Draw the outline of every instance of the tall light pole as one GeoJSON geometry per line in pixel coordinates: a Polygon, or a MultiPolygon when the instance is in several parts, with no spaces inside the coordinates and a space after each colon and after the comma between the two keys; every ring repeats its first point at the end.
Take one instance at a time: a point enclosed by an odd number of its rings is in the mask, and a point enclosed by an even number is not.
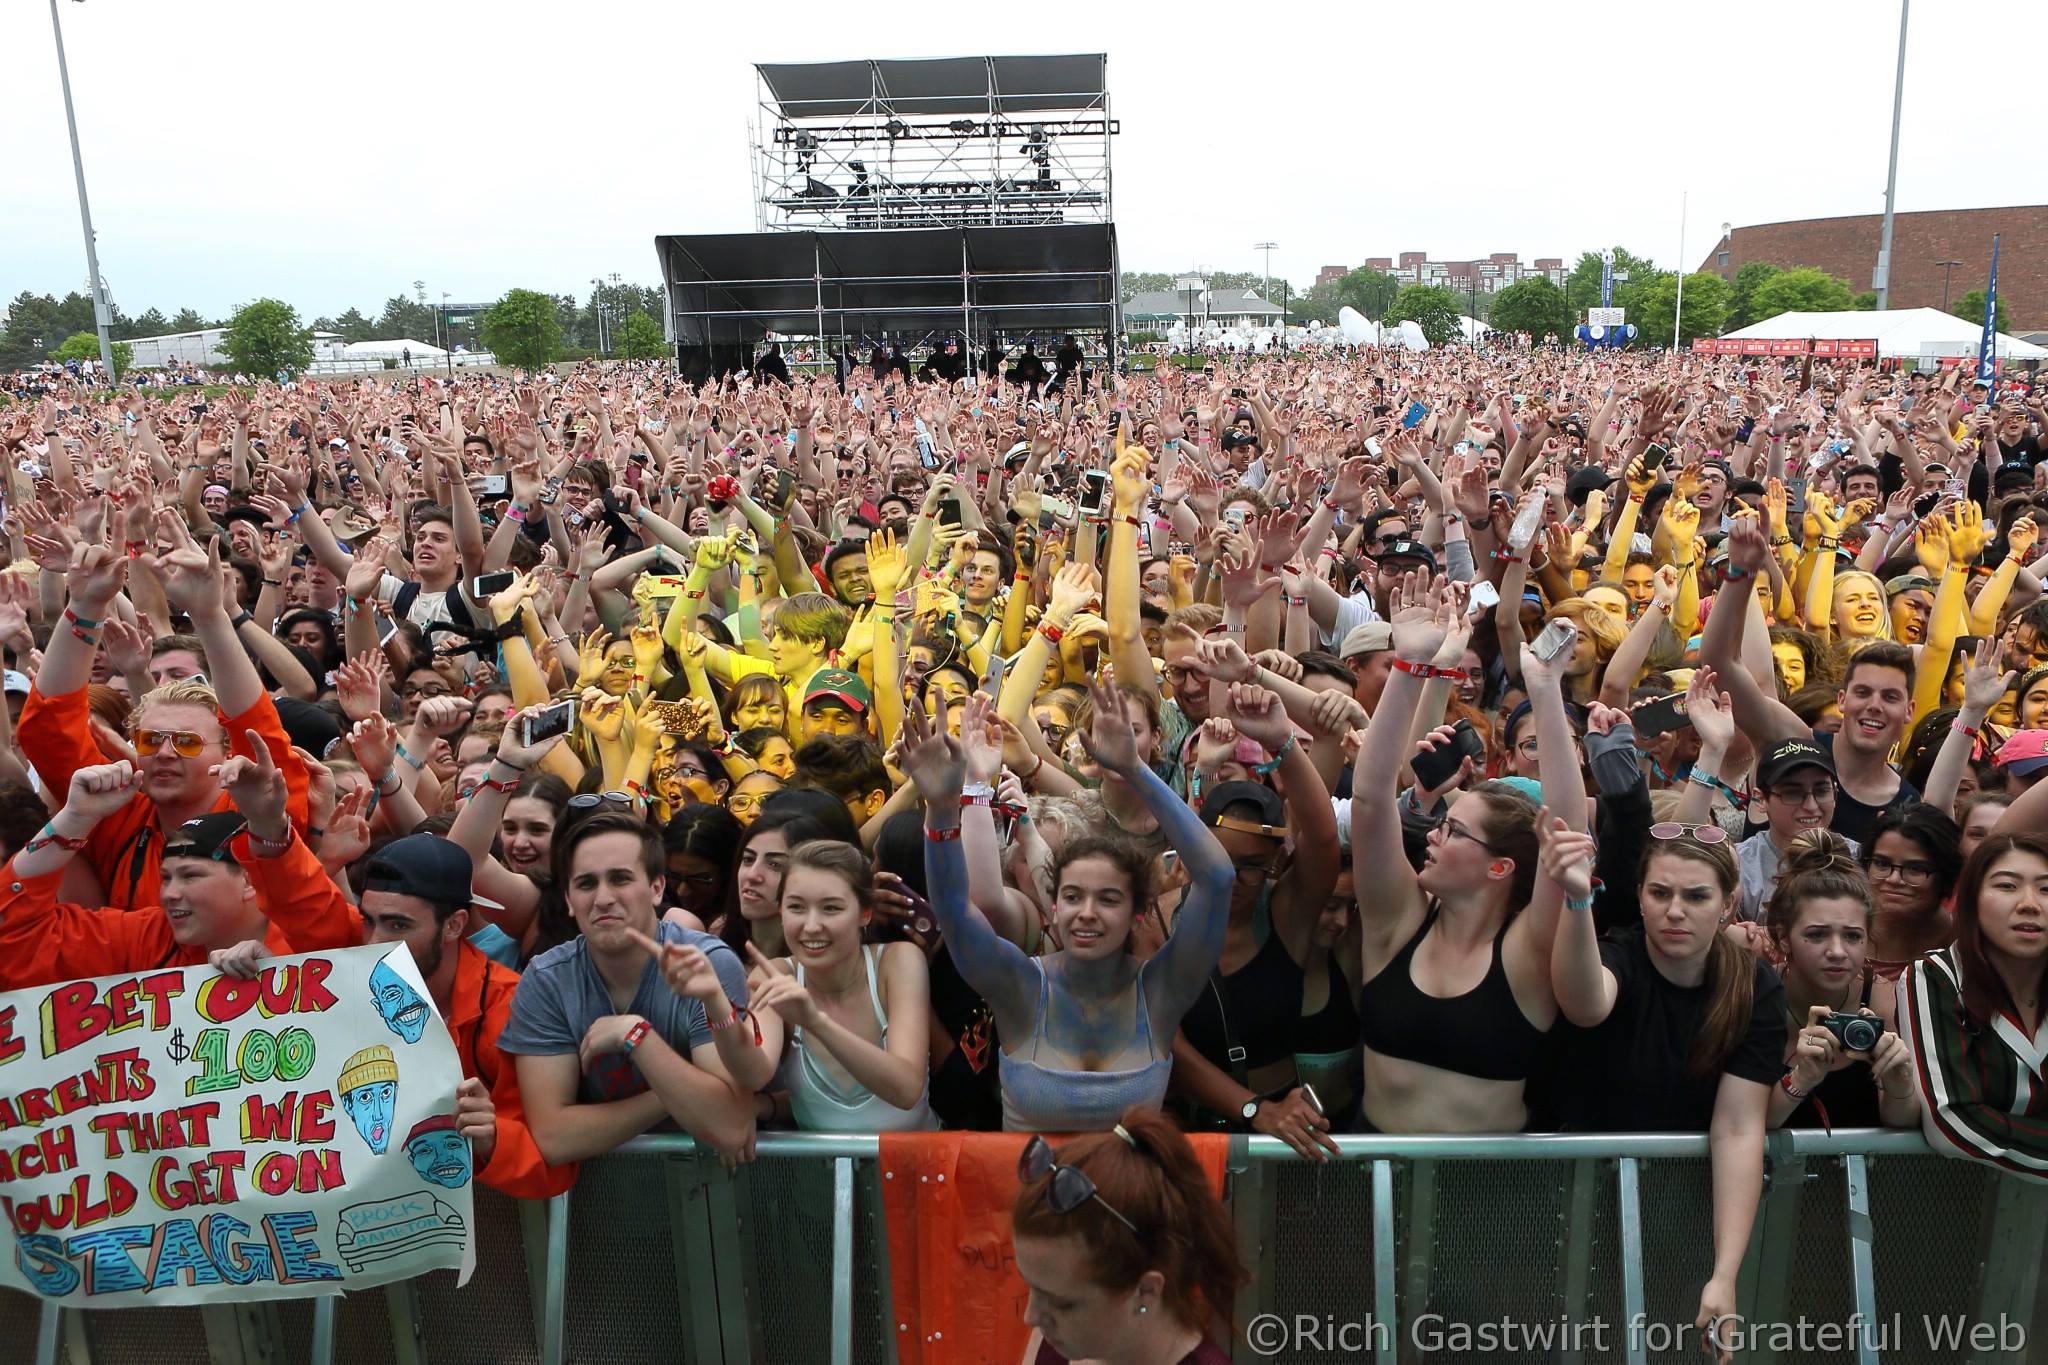
{"type": "Polygon", "coordinates": [[[1950,281],[1950,273],[1952,269],[1965,263],[1958,260],[1945,260],[1935,263],[1944,269],[1944,286],[1942,312],[1948,312],[1950,281]]]}
{"type": "Polygon", "coordinates": [[[1269,241],[1254,244],[1253,249],[1264,253],[1264,266],[1262,274],[1261,297],[1267,302],[1271,301],[1265,297],[1270,291],[1271,282],[1270,259],[1270,253],[1277,247],[1277,243],[1269,241]]]}
{"type": "Polygon", "coordinates": [[[51,0],[51,13],[57,59],[70,139],[93,301],[95,323],[104,374],[110,387],[115,381],[110,338],[111,312],[97,262],[95,235],[90,217],[89,204],[61,30],[57,0],[51,0]]]}
{"type": "Polygon", "coordinates": [[[1889,293],[1889,271],[1893,234],[1894,205],[1902,106],[1910,0],[1901,0],[1901,20],[1893,116],[1884,210],[1878,259],[1873,278],[1877,310],[1888,309],[1889,293]]]}

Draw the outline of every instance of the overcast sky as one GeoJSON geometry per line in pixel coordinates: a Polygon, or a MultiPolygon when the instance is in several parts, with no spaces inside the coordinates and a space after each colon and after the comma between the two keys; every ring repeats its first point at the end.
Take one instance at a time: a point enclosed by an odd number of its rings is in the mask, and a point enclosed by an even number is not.
{"type": "MultiPolygon", "coordinates": [[[[261,294],[289,300],[307,317],[379,305],[423,278],[432,299],[488,300],[515,286],[582,294],[601,273],[655,283],[655,234],[753,229],[748,140],[756,62],[1106,50],[1113,111],[1116,220],[1126,269],[1260,269],[1253,242],[1274,239],[1273,272],[1305,284],[1319,266],[1420,249],[1442,260],[1513,250],[1525,260],[1621,243],[1668,266],[1679,258],[1681,191],[1691,191],[1684,263],[1698,265],[1721,225],[1881,211],[1898,25],[1896,0],[1735,0],[1683,6],[1597,0],[1406,5],[1287,4],[1039,7],[1056,21],[1029,38],[1019,32],[1024,6],[694,5],[638,0],[407,0],[64,1],[61,8],[103,271],[124,311],[193,306],[217,315],[261,294]]],[[[2017,0],[1922,0],[1909,46],[1899,208],[1983,207],[2048,199],[2048,145],[2036,123],[2048,6],[2017,0]]],[[[0,296],[82,287],[85,269],[47,5],[16,0],[0,6],[0,121],[10,147],[0,209],[0,296]]]]}

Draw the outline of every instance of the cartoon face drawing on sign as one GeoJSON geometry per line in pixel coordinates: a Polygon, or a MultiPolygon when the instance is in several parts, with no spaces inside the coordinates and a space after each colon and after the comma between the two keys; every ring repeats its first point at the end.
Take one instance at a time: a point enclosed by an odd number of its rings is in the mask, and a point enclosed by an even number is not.
{"type": "Polygon", "coordinates": [[[395,1108],[398,1072],[391,1048],[377,1044],[352,1054],[344,1065],[335,1085],[343,1107],[372,1153],[381,1155],[386,1152],[395,1108]]]}
{"type": "Polygon", "coordinates": [[[417,1043],[423,1035],[431,1010],[425,999],[385,961],[380,961],[371,972],[369,984],[376,1007],[390,1029],[408,1044],[417,1043]]]}
{"type": "Polygon", "coordinates": [[[453,1116],[438,1115],[423,1120],[413,1126],[404,1142],[405,1152],[422,1178],[450,1189],[458,1188],[467,1183],[472,1175],[471,1153],[467,1142],[457,1131],[453,1116]]]}

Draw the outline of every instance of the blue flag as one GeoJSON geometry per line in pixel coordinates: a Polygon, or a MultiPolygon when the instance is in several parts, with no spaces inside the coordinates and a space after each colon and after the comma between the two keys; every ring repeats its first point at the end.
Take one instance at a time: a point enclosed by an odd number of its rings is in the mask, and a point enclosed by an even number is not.
{"type": "Polygon", "coordinates": [[[1995,366],[1995,354],[1998,256],[1999,252],[1999,236],[1995,234],[1983,320],[1976,379],[1989,386],[1993,381],[1995,366]]]}

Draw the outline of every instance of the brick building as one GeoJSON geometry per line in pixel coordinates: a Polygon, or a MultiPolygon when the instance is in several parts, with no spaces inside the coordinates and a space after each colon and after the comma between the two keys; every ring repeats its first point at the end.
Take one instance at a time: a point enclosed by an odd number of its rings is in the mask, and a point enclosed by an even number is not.
{"type": "Polygon", "coordinates": [[[1319,270],[1314,282],[1315,286],[1334,283],[1349,273],[1349,268],[1341,265],[1325,265],[1319,270]]]}
{"type": "MultiPolygon", "coordinates": [[[[2000,235],[2000,293],[2015,333],[2048,326],[2048,205],[1895,213],[1889,305],[1894,308],[1944,307],[1944,261],[1957,262],[1946,270],[1949,303],[1970,290],[1986,287],[1994,232],[2000,235]]],[[[1880,213],[1738,227],[1716,244],[1699,268],[1731,280],[1743,263],[1763,261],[1789,268],[1815,267],[1848,281],[1853,291],[1867,291],[1876,261],[1882,221],[1880,213]]]]}
{"type": "Polygon", "coordinates": [[[1401,252],[1397,258],[1381,257],[1367,258],[1363,267],[1390,275],[1401,282],[1445,286],[1461,292],[1491,294],[1519,281],[1538,277],[1547,278],[1561,286],[1567,273],[1561,258],[1539,258],[1529,265],[1521,262],[1517,253],[1508,252],[1494,253],[1483,259],[1452,261],[1431,260],[1427,251],[1401,252]]]}

